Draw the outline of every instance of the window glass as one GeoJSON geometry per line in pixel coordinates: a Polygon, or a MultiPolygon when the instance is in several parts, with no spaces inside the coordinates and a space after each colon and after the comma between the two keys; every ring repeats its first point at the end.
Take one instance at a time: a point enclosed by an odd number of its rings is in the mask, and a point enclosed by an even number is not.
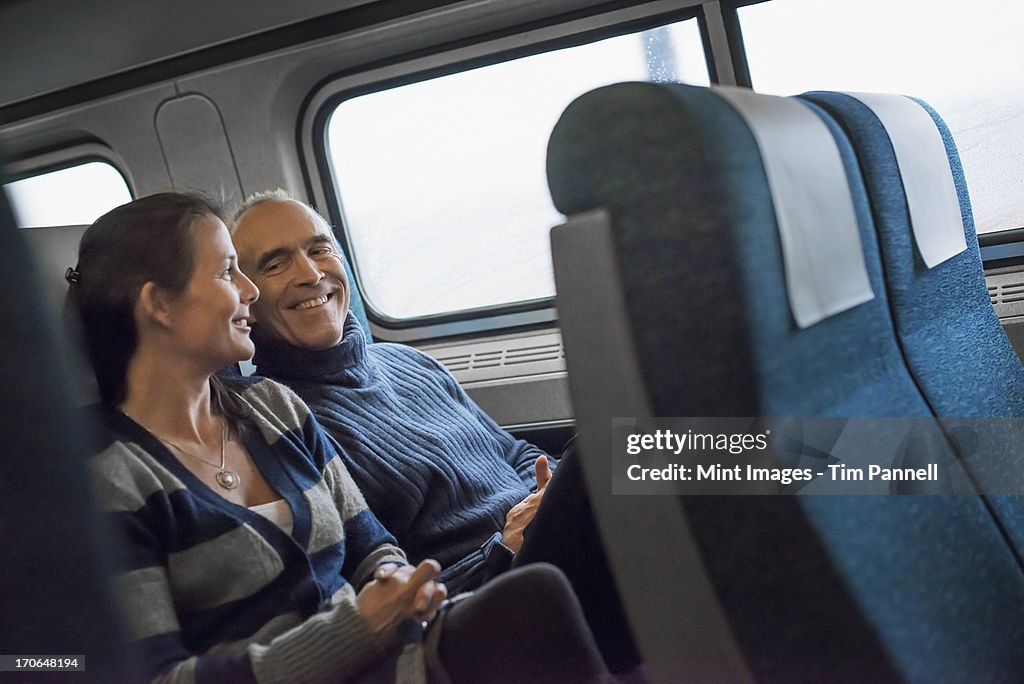
{"type": "Polygon", "coordinates": [[[379,312],[396,320],[550,297],[554,292],[548,233],[551,227],[565,220],[552,205],[546,183],[545,158],[548,137],[562,111],[578,95],[605,84],[634,80],[678,80],[707,85],[708,75],[697,20],[686,20],[669,26],[497,64],[345,100],[331,115],[327,129],[327,149],[356,264],[368,303],[379,312]]]}
{"type": "Polygon", "coordinates": [[[5,184],[4,188],[11,202],[19,228],[91,224],[100,216],[115,207],[131,201],[132,197],[125,180],[113,166],[104,162],[89,162],[5,184]]]}
{"type": "Polygon", "coordinates": [[[949,125],[961,155],[979,233],[1024,226],[1024,137],[1018,112],[1024,107],[1024,72],[1020,68],[1020,29],[1024,24],[1024,4],[1002,0],[855,0],[773,0],[738,10],[753,86],[760,92],[788,95],[816,89],[900,93],[918,97],[932,105],[949,125]]]}

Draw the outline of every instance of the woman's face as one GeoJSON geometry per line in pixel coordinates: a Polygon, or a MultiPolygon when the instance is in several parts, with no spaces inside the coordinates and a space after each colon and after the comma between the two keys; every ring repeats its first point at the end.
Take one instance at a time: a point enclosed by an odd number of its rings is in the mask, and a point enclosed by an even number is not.
{"type": "Polygon", "coordinates": [[[249,307],[260,296],[257,286],[237,268],[237,257],[226,226],[214,216],[203,216],[195,219],[192,226],[193,258],[193,273],[185,289],[170,305],[172,333],[179,342],[179,348],[202,367],[213,372],[235,362],[252,358],[254,346],[250,338],[249,307]]]}

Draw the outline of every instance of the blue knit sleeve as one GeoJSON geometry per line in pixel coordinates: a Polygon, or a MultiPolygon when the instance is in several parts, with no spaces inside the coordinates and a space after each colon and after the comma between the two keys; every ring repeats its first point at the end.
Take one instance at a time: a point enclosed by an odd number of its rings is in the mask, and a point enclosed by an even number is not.
{"type": "MultiPolygon", "coordinates": [[[[537,483],[534,469],[536,460],[544,452],[527,441],[515,438],[501,427],[469,397],[449,371],[444,366],[428,355],[424,354],[435,368],[438,374],[444,378],[446,386],[454,399],[465,407],[496,440],[501,445],[505,461],[514,468],[522,481],[531,488],[537,483]]],[[[549,458],[549,463],[554,471],[555,460],[549,458]]]]}
{"type": "Polygon", "coordinates": [[[445,568],[442,573],[442,580],[446,585],[450,595],[474,590],[482,586],[485,582],[509,569],[514,558],[514,552],[501,543],[501,532],[496,532],[477,549],[468,555],[445,568]]]}

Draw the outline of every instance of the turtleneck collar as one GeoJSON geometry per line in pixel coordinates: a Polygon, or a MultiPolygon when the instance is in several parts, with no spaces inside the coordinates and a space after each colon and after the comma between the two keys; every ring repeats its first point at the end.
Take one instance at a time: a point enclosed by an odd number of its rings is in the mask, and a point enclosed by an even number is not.
{"type": "Polygon", "coordinates": [[[286,382],[295,381],[307,381],[348,386],[364,383],[370,370],[367,360],[367,345],[364,332],[360,324],[351,311],[347,314],[342,340],[333,347],[325,350],[313,351],[301,349],[279,339],[258,335],[259,325],[253,329],[256,352],[253,361],[257,368],[257,374],[286,382]]]}

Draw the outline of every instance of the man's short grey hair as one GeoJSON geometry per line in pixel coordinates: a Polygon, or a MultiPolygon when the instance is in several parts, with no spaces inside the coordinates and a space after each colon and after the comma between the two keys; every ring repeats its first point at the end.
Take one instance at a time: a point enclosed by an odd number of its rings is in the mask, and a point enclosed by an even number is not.
{"type": "Polygon", "coordinates": [[[241,216],[250,209],[258,205],[268,202],[295,202],[304,206],[320,218],[329,229],[333,236],[334,231],[330,221],[311,205],[294,197],[289,191],[280,188],[272,190],[260,191],[252,194],[233,212],[229,228],[229,232],[233,234],[237,227],[241,216]]]}

